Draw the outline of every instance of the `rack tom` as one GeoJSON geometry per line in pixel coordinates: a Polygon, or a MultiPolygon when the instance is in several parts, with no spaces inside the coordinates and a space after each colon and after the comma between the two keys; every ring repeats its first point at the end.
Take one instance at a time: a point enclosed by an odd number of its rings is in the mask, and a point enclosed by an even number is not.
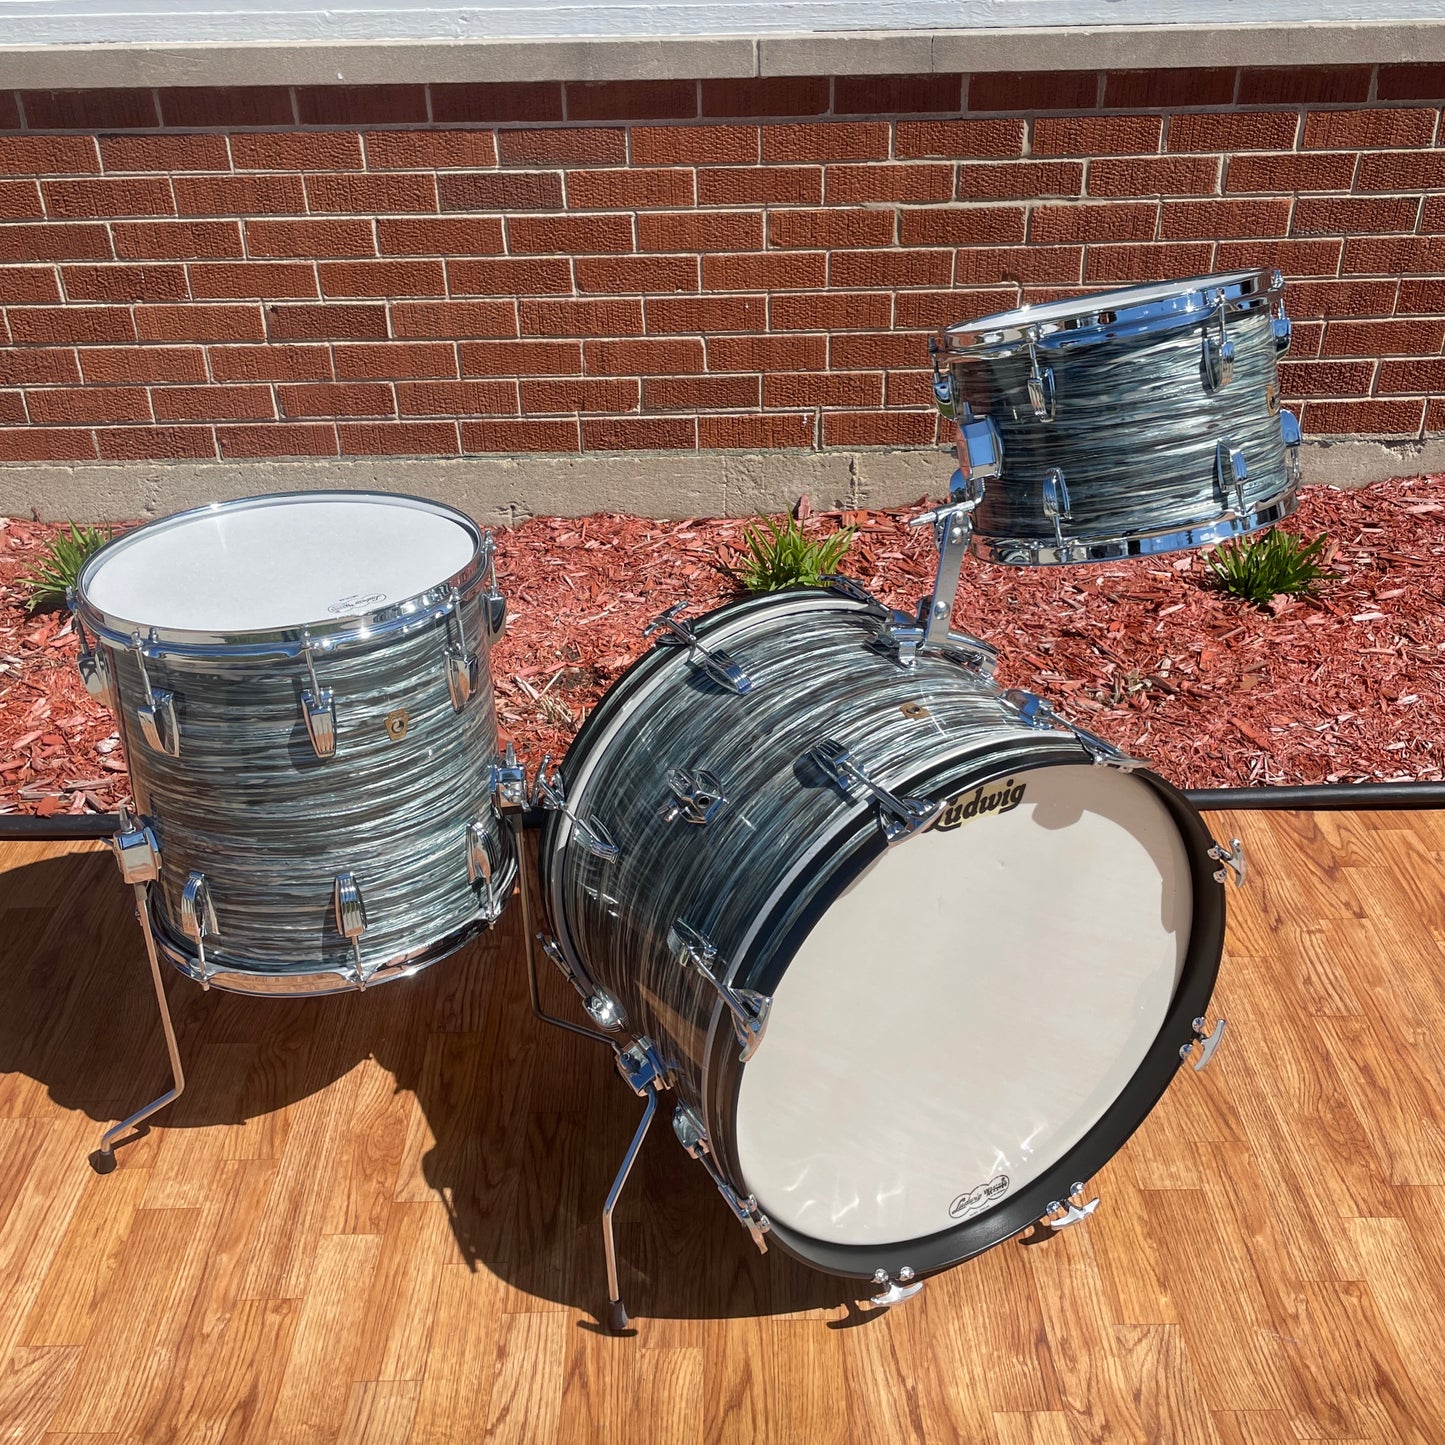
{"type": "Polygon", "coordinates": [[[1001,313],[948,327],[935,340],[936,390],[941,411],[957,423],[960,471],[975,498],[973,544],[986,560],[1024,566],[1106,561],[1200,547],[1270,526],[1294,511],[1299,478],[1297,421],[1281,406],[1276,356],[1288,346],[1289,324],[1281,305],[1283,279],[1277,271],[1243,271],[1119,290],[1001,313]]]}
{"type": "Polygon", "coordinates": [[[454,949],[498,917],[515,876],[515,857],[490,805],[497,730],[488,662],[490,641],[504,620],[505,604],[495,588],[491,539],[462,514],[433,502],[393,495],[319,492],[246,499],[183,512],[119,537],[89,560],[78,579],[75,616],[96,645],[81,654],[88,686],[114,709],[122,733],[138,816],[117,852],[128,881],[146,881],[148,921],[162,955],[201,983],[242,992],[315,995],[411,974],[454,949]]]}

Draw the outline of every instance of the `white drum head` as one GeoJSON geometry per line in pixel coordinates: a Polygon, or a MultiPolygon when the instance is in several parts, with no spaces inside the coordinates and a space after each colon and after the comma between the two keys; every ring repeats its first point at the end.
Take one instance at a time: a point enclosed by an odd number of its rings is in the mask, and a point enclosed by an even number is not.
{"type": "Polygon", "coordinates": [[[283,630],[366,615],[418,596],[464,570],[476,550],[477,540],[458,514],[433,504],[377,494],[314,493],[227,503],[138,530],[111,548],[85,580],[85,599],[97,612],[141,626],[222,635],[283,630]]]}
{"type": "Polygon", "coordinates": [[[742,1073],[737,1110],[737,1150],[744,1182],[769,1218],[816,1239],[850,1246],[898,1243],[938,1233],[993,1207],[1058,1162],[1120,1096],[1162,1026],[1185,963],[1192,923],[1192,875],[1180,830],[1153,787],[1138,778],[1091,766],[1050,766],[986,785],[974,810],[971,789],[943,825],[882,854],[815,925],[775,989],[766,1039],[742,1073]]]}

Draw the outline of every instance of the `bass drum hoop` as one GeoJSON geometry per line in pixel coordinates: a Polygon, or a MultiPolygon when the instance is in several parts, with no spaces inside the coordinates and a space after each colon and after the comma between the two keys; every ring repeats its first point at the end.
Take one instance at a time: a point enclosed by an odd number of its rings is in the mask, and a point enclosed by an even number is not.
{"type": "MultiPolygon", "coordinates": [[[[844,1277],[871,1278],[880,1267],[894,1277],[906,1266],[920,1276],[947,1269],[992,1248],[1042,1218],[1051,1202],[1065,1198],[1075,1182],[1092,1178],[1123,1147],[1160,1100],[1181,1064],[1181,1047],[1194,1041],[1193,1020],[1204,1014],[1215,986],[1223,952],[1226,907],[1207,851],[1215,843],[1198,813],[1172,784],[1148,769],[1136,769],[1132,775],[1150,783],[1178,825],[1191,866],[1193,911],[1191,936],[1178,987],[1160,1028],[1141,1063],[1114,1103],[1069,1151],[1016,1194],[971,1220],[914,1240],[876,1245],[849,1245],[819,1240],[772,1221],[768,1236],[809,1267],[844,1277]]],[[[808,906],[767,952],[768,968],[755,969],[760,947],[770,943],[804,881],[799,877],[774,905],[769,920],[756,930],[746,957],[729,981],[770,994],[816,922],[887,846],[871,816],[837,842],[846,857],[808,906]]],[[[719,1118],[735,1119],[743,1068],[730,1018],[719,1002],[709,1020],[702,1088],[705,1128],[721,1170],[741,1196],[748,1192],[735,1145],[735,1129],[715,1127],[719,1118]]],[[[968,788],[1053,764],[1084,764],[1082,749],[1067,746],[1028,754],[1015,767],[966,776],[968,788]]],[[[925,795],[958,779],[961,759],[953,758],[904,785],[902,791],[925,795]]]]}

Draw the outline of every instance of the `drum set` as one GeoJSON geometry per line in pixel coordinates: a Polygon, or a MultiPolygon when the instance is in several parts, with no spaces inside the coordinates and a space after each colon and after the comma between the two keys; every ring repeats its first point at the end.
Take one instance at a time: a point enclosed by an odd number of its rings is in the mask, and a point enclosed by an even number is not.
{"type": "Polygon", "coordinates": [[[1300,429],[1278,403],[1276,356],[1289,343],[1278,272],[1237,272],[1020,309],[945,329],[933,343],[937,405],[956,427],[958,464],[945,505],[912,520],[935,527],[938,577],[913,615],[889,610],[850,579],[744,598],[690,622],[675,605],[643,629],[656,643],[602,698],[555,772],[546,762],[532,779],[498,741],[488,650],[506,622],[490,537],[448,506],[391,494],[323,492],[252,498],[186,511],[124,535],[89,559],[73,596],[86,683],[118,717],[136,800],[111,844],[124,881],[133,886],[173,1072],[173,1089],[107,1132],[91,1163],[108,1172],[115,1142],[180,1094],[185,1081],[163,989],[162,959],[204,987],[292,997],[363,988],[417,973],[497,922],[514,891],[520,896],[532,1003],[540,1018],[606,1043],[644,1112],[601,1212],[612,1329],[626,1328],[611,1221],[619,1196],[665,1092],[675,1134],[762,1252],[774,1243],[815,1269],[873,1282],[877,1307],[910,1297],[924,1280],[1032,1226],[1058,1230],[1094,1212],[1084,1186],[1140,1126],[1184,1061],[1207,1065],[1225,1028],[1205,1021],[1223,950],[1225,883],[1245,877],[1239,841],[1219,845],[1178,789],[1033,694],[996,685],[994,648],[951,624],[964,551],[1018,567],[1116,560],[1206,545],[1267,526],[1295,509],[1300,429]],[[576,1019],[546,1013],[538,989],[539,950],[577,991],[576,1019]],[[536,934],[522,850],[526,822],[540,822],[539,873],[548,931],[536,934]]]}

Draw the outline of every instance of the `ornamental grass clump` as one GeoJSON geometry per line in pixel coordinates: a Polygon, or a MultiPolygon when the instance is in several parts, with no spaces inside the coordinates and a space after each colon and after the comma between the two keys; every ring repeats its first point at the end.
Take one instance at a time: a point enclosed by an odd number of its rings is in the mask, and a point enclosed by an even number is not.
{"type": "Polygon", "coordinates": [[[1273,528],[1261,536],[1237,539],[1211,549],[1206,559],[1210,584],[1219,590],[1265,609],[1278,597],[1298,598],[1313,594],[1321,583],[1337,577],[1323,565],[1327,538],[1324,533],[1308,542],[1293,534],[1273,528]]]}
{"type": "Polygon", "coordinates": [[[781,526],[766,516],[759,515],[760,526],[746,528],[742,536],[747,555],[739,568],[723,568],[746,592],[767,592],[795,586],[822,587],[829,575],[835,573],[851,546],[856,528],[845,527],[823,538],[811,539],[806,536],[802,525],[792,516],[786,516],[781,526]]]}
{"type": "Polygon", "coordinates": [[[114,534],[110,528],[79,527],[71,521],[68,535],[61,531],[44,547],[36,573],[20,580],[20,585],[28,589],[27,609],[32,613],[64,604],[70,590],[75,586],[81,569],[90,556],[111,540],[114,534]]]}

